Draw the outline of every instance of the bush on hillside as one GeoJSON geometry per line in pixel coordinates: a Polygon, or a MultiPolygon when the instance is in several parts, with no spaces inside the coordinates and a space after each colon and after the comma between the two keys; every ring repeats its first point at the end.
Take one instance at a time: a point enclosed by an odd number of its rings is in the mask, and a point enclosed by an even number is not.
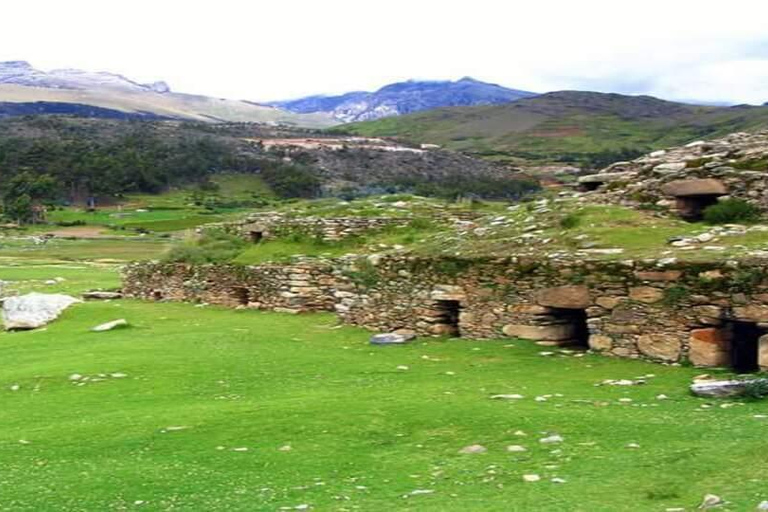
{"type": "Polygon", "coordinates": [[[757,207],[750,203],[741,199],[727,199],[710,206],[705,209],[703,213],[704,221],[710,224],[744,223],[755,222],[760,218],[761,212],[757,207]]]}
{"type": "Polygon", "coordinates": [[[166,261],[197,264],[210,263],[221,263],[228,262],[237,257],[247,244],[245,240],[235,235],[227,233],[222,230],[212,230],[205,233],[198,239],[189,238],[181,244],[171,249],[165,257],[166,261]]]}

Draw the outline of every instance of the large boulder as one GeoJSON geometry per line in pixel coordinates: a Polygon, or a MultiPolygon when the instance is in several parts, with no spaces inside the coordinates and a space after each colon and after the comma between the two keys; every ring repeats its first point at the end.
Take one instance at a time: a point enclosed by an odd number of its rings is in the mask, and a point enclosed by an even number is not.
{"type": "Polygon", "coordinates": [[[708,178],[706,179],[693,179],[675,180],[663,185],[661,189],[664,194],[675,197],[706,196],[722,196],[728,194],[727,186],[717,179],[708,178]]]}
{"type": "Polygon", "coordinates": [[[690,387],[691,392],[697,396],[709,398],[725,398],[736,397],[744,395],[748,386],[754,385],[766,381],[765,379],[755,379],[751,380],[745,380],[739,381],[735,380],[715,381],[704,381],[694,382],[690,387]]]}
{"type": "Polygon", "coordinates": [[[639,336],[637,344],[639,351],[644,355],[656,359],[669,362],[674,362],[678,360],[680,356],[681,348],[680,340],[673,336],[662,334],[647,334],[639,336]]]}
{"type": "Polygon", "coordinates": [[[692,364],[699,366],[727,366],[730,362],[730,342],[724,335],[722,330],[717,328],[702,328],[692,330],[689,342],[690,346],[689,351],[689,358],[692,364]]]}
{"type": "Polygon", "coordinates": [[[538,305],[554,308],[563,309],[587,309],[591,304],[591,300],[589,290],[586,286],[580,285],[564,286],[542,289],[536,296],[536,301],[538,305]]]}
{"type": "Polygon", "coordinates": [[[416,338],[415,334],[409,333],[398,333],[395,332],[391,333],[375,334],[370,339],[370,343],[376,345],[403,345],[416,338]]]}
{"type": "Polygon", "coordinates": [[[3,301],[2,315],[5,330],[24,330],[33,329],[44,326],[57,318],[68,307],[81,301],[68,295],[56,294],[30,293],[26,295],[8,298],[3,301]]]}

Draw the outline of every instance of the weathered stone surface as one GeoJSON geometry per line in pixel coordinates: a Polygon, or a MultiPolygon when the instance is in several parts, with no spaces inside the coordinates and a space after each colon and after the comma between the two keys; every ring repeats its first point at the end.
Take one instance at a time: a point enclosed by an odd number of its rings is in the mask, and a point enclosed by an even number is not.
{"type": "Polygon", "coordinates": [[[401,345],[407,343],[417,337],[413,334],[406,333],[400,334],[396,333],[391,333],[379,334],[373,335],[370,339],[370,343],[376,345],[401,345]]]}
{"type": "Polygon", "coordinates": [[[681,346],[680,341],[673,336],[666,334],[649,334],[647,335],[642,335],[638,337],[638,348],[641,353],[652,358],[670,362],[676,361],[680,358],[681,346]]]}
{"type": "Polygon", "coordinates": [[[730,364],[730,344],[723,334],[721,329],[714,328],[692,329],[691,334],[689,352],[689,358],[692,363],[697,366],[724,366],[730,364]]]}
{"type": "Polygon", "coordinates": [[[82,294],[83,299],[102,300],[107,300],[118,299],[122,298],[122,292],[97,291],[90,291],[82,294]]]}
{"type": "Polygon", "coordinates": [[[70,306],[81,301],[70,296],[58,294],[51,294],[32,293],[16,297],[10,297],[4,300],[2,311],[3,322],[5,330],[22,330],[39,328],[55,320],[66,309],[70,306]]]}
{"type": "Polygon", "coordinates": [[[601,351],[610,351],[613,347],[613,340],[611,337],[603,335],[591,335],[588,342],[590,349],[601,351]]]}
{"type": "Polygon", "coordinates": [[[124,319],[118,319],[116,320],[101,324],[92,328],[91,331],[96,332],[102,332],[111,330],[122,327],[126,327],[130,324],[124,319]]]}
{"type": "Polygon", "coordinates": [[[641,286],[639,287],[634,287],[629,289],[629,298],[632,300],[648,304],[656,303],[662,300],[664,296],[663,290],[657,288],[645,286],[641,286]]]}
{"type": "Polygon", "coordinates": [[[585,309],[591,305],[591,300],[589,290],[586,286],[580,285],[574,286],[564,286],[549,288],[539,291],[536,296],[536,300],[539,305],[548,307],[564,309],[585,309]]]}
{"type": "Polygon", "coordinates": [[[712,195],[719,196],[728,194],[728,190],[722,181],[716,179],[709,178],[705,179],[688,179],[671,181],[660,188],[664,194],[676,197],[703,196],[712,195]]]}
{"type": "Polygon", "coordinates": [[[538,326],[515,324],[508,324],[501,329],[506,336],[532,340],[537,341],[541,340],[558,341],[565,341],[573,338],[575,333],[574,329],[572,325],[556,325],[538,326]]]}
{"type": "Polygon", "coordinates": [[[612,310],[627,299],[624,297],[618,297],[606,296],[604,297],[600,297],[595,300],[596,304],[601,307],[610,310],[612,310]]]}
{"type": "Polygon", "coordinates": [[[759,349],[758,356],[758,364],[760,367],[761,371],[768,371],[768,335],[764,335],[759,339],[758,348],[759,349]]]}
{"type": "Polygon", "coordinates": [[[682,271],[676,270],[669,270],[665,271],[636,271],[634,274],[637,279],[645,281],[664,282],[677,281],[682,275],[682,271]]]}
{"type": "Polygon", "coordinates": [[[631,179],[635,176],[635,172],[612,172],[610,173],[600,173],[583,176],[578,179],[578,184],[601,184],[631,179]]]}
{"type": "Polygon", "coordinates": [[[768,306],[764,305],[747,305],[749,306],[735,307],[733,309],[733,314],[734,318],[745,321],[756,322],[768,322],[768,306]]]}

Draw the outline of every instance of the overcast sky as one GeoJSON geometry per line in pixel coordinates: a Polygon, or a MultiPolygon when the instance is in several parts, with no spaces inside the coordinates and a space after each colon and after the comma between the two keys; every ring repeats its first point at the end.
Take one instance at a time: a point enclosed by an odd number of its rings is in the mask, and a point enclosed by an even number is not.
{"type": "Polygon", "coordinates": [[[768,102],[768,0],[642,0],[544,0],[520,2],[509,0],[391,0],[374,2],[365,0],[130,0],[4,0],[0,5],[0,60],[27,60],[43,70],[66,67],[116,72],[140,81],[166,80],[174,90],[238,99],[273,100],[312,94],[374,89],[391,82],[407,79],[454,79],[467,76],[535,92],[574,89],[653,95],[669,99],[740,103],[768,102]]]}

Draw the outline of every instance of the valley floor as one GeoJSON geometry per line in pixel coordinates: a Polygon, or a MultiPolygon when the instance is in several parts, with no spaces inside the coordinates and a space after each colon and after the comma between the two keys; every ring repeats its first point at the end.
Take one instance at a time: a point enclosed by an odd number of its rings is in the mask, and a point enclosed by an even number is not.
{"type": "MultiPolygon", "coordinates": [[[[367,344],[369,332],[337,325],[333,315],[290,315],[169,303],[114,301],[76,305],[45,330],[0,334],[0,473],[0,510],[224,510],[613,511],[695,510],[705,494],[714,493],[728,502],[721,510],[752,510],[767,497],[768,402],[710,401],[689,396],[686,385],[702,371],[544,348],[522,340],[423,339],[403,347],[374,347],[367,344]],[[93,325],[119,318],[127,319],[132,327],[103,333],[88,332],[93,325]],[[640,378],[648,383],[635,386],[596,386],[605,380],[640,378]],[[486,453],[460,454],[460,449],[477,443],[488,449],[486,453]],[[543,443],[541,439],[560,435],[563,442],[543,443]],[[491,399],[495,395],[518,395],[517,399],[491,399]],[[523,475],[539,475],[539,481],[526,482],[523,475]],[[507,451],[510,445],[523,446],[526,451],[507,451]]],[[[2,265],[0,277],[17,290],[43,289],[76,293],[87,288],[116,286],[115,267],[83,263],[38,265],[2,265]],[[44,282],[60,276],[57,285],[44,282]]]]}

